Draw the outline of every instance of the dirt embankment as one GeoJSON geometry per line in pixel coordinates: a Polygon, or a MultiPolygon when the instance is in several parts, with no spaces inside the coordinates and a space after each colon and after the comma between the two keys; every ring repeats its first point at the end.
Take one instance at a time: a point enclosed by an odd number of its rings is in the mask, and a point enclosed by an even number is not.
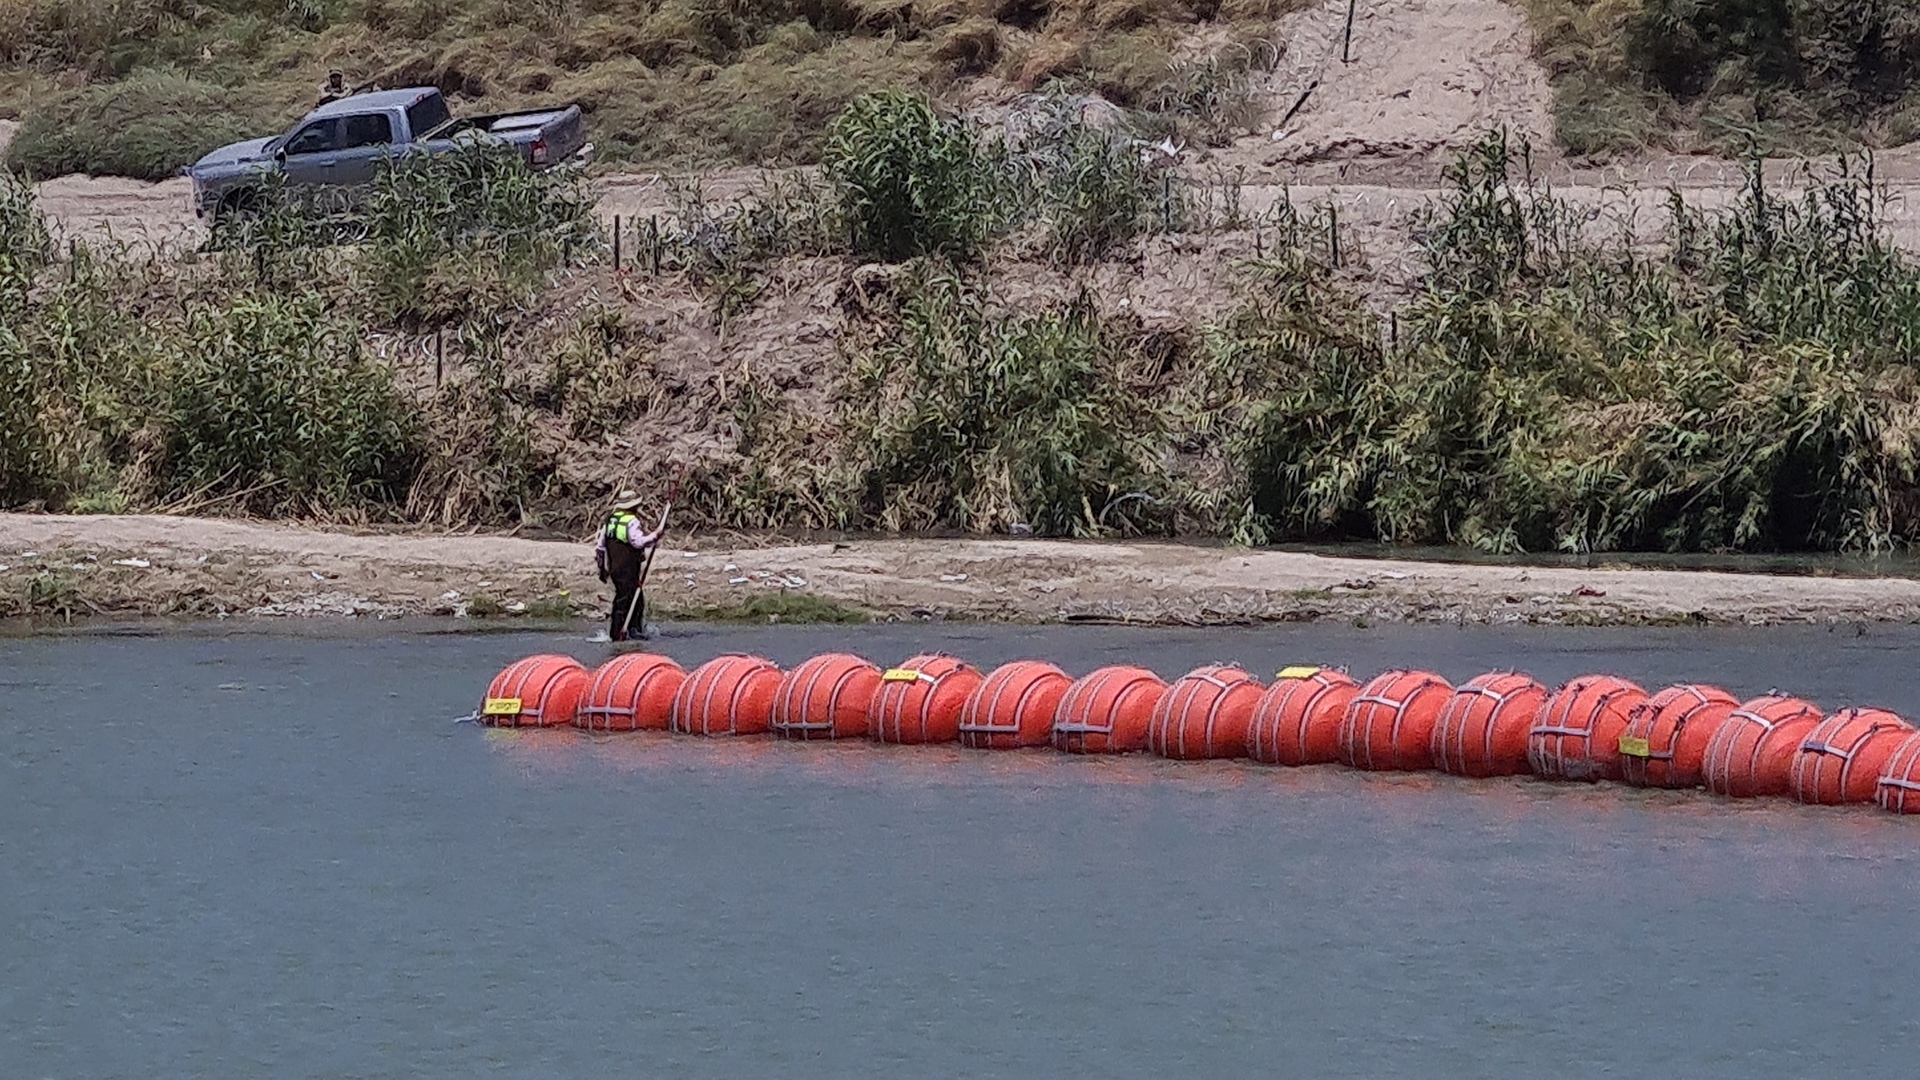
{"type": "MultiPolygon", "coordinates": [[[[737,546],[707,537],[660,551],[649,588],[657,611],[714,615],[831,612],[835,606],[882,618],[953,618],[1027,622],[1086,621],[1193,624],[1328,620],[1575,624],[1920,621],[1920,580],[1766,576],[1710,572],[1469,566],[1176,545],[1026,540],[895,539],[737,546]]],[[[248,521],[181,518],[0,515],[0,612],[287,616],[592,615],[606,602],[586,544],[479,535],[359,535],[248,521]]]]}

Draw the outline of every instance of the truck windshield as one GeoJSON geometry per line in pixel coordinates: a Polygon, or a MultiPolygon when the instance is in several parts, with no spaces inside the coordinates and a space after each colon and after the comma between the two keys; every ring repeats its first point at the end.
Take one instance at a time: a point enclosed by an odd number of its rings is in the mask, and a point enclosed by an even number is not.
{"type": "Polygon", "coordinates": [[[432,93],[421,98],[406,109],[410,132],[415,139],[422,138],[448,121],[450,116],[442,94],[432,93]]]}

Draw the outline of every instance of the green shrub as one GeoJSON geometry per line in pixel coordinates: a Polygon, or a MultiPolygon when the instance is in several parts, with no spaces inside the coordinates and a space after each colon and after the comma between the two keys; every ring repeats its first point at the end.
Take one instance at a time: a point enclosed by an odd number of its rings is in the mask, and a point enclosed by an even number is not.
{"type": "Polygon", "coordinates": [[[1082,122],[1070,100],[1044,105],[1033,129],[1023,137],[1010,162],[1026,190],[1022,194],[1031,212],[1045,219],[1052,256],[1067,263],[1097,260],[1146,229],[1150,209],[1161,201],[1159,179],[1124,132],[1113,132],[1082,122]]]}
{"type": "Polygon", "coordinates": [[[858,98],[830,125],[823,157],[824,173],[837,188],[856,251],[889,261],[936,253],[959,260],[974,259],[996,227],[998,172],[994,154],[963,121],[939,115],[925,96],[892,90],[858,98]]]}
{"type": "Polygon", "coordinates": [[[399,394],[389,369],[367,356],[357,325],[334,314],[320,297],[242,293],[218,307],[197,311],[187,324],[178,369],[169,388],[165,416],[167,487],[174,497],[200,493],[232,496],[238,505],[261,510],[345,507],[400,500],[418,463],[420,445],[414,407],[399,394]]]}
{"type": "Polygon", "coordinates": [[[148,180],[164,180],[218,146],[268,133],[278,125],[270,109],[240,93],[169,72],[153,72],[59,93],[29,111],[7,150],[7,164],[40,180],[71,173],[124,176],[148,180]]]}
{"type": "Polygon", "coordinates": [[[32,186],[9,171],[0,170],[0,314],[16,315],[34,276],[52,257],[52,241],[44,219],[36,206],[32,186]]]}
{"type": "Polygon", "coordinates": [[[598,250],[601,243],[592,190],[576,171],[531,171],[512,151],[478,144],[468,149],[386,167],[379,176],[364,211],[366,243],[356,265],[385,318],[410,324],[447,324],[522,302],[538,288],[547,272],[575,255],[598,250]]]}
{"type": "Polygon", "coordinates": [[[1082,534],[1139,525],[1143,504],[1128,502],[1116,517],[1106,511],[1122,495],[1158,487],[1150,451],[1159,425],[1127,374],[1128,342],[1101,321],[1085,298],[1067,309],[1018,315],[995,313],[981,289],[944,272],[923,271],[908,287],[899,335],[859,362],[850,387],[853,453],[866,463],[867,512],[890,528],[957,527],[975,531],[1001,531],[1018,522],[1046,534],[1082,534]]]}

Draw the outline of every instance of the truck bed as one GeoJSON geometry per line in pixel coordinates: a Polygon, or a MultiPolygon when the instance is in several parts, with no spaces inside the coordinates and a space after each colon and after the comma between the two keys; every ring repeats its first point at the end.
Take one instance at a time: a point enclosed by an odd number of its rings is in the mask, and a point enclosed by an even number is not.
{"type": "Polygon", "coordinates": [[[471,132],[494,136],[519,146],[530,148],[537,140],[544,139],[547,153],[546,161],[534,164],[557,164],[571,157],[584,146],[584,126],[580,109],[576,104],[564,108],[515,111],[454,118],[425,136],[426,141],[446,140],[471,132]]]}

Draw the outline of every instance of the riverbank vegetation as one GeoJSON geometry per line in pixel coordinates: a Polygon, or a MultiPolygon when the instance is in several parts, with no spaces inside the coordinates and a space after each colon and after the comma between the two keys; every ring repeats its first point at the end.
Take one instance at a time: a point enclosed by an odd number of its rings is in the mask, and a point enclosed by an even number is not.
{"type": "Polygon", "coordinates": [[[1920,538],[1920,379],[1915,379],[1920,270],[1880,236],[1878,194],[1862,162],[1845,159],[1787,191],[1768,190],[1756,171],[1732,208],[1706,215],[1675,200],[1663,241],[1638,244],[1567,206],[1528,173],[1526,151],[1495,134],[1458,159],[1420,231],[1422,274],[1405,296],[1369,302],[1358,293],[1357,252],[1329,209],[1281,203],[1257,218],[1240,211],[1230,186],[1201,186],[1146,167],[1128,144],[1057,107],[1021,138],[987,133],[902,94],[858,102],[834,124],[822,179],[774,181],[726,205],[683,189],[672,212],[624,234],[622,267],[578,177],[524,174],[513,160],[478,154],[383,178],[365,213],[344,223],[270,211],[188,253],[55,243],[16,180],[0,193],[0,382],[0,502],[58,509],[232,511],[364,522],[577,530],[617,487],[681,491],[677,521],[711,528],[1206,536],[1245,541],[1370,539],[1516,550],[1878,550],[1920,538]],[[1233,250],[1233,298],[1216,315],[1145,318],[1099,284],[1185,249],[1210,262],[1233,250]]]}

